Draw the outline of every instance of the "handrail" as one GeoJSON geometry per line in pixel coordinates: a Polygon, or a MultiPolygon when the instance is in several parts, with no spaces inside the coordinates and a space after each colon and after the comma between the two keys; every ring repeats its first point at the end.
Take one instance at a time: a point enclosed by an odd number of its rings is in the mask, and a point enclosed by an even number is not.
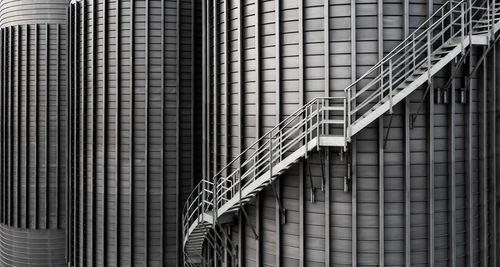
{"type": "Polygon", "coordinates": [[[359,78],[345,88],[347,102],[347,127],[349,132],[348,141],[353,133],[351,126],[362,118],[364,114],[371,112],[370,108],[385,100],[390,102],[389,108],[391,112],[394,104],[392,100],[393,96],[404,82],[418,70],[430,76],[430,69],[436,57],[436,53],[452,39],[459,36],[463,38],[471,35],[474,28],[479,23],[486,23],[491,27],[490,14],[487,19],[480,19],[476,22],[478,16],[490,11],[489,4],[475,0],[468,7],[466,0],[457,1],[451,0],[444,4],[438,9],[413,32],[359,78]],[[363,82],[363,87],[353,93],[354,87],[363,82]],[[361,97],[363,101],[358,101],[361,97]]]}

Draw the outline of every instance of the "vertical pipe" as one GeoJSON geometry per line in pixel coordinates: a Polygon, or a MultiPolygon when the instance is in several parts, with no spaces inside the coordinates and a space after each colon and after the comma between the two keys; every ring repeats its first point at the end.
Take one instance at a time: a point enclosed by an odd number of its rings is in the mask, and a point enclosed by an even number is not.
{"type": "MultiPolygon", "coordinates": [[[[304,0],[298,0],[298,32],[299,36],[298,49],[299,56],[298,63],[299,68],[298,72],[299,78],[298,76],[299,102],[299,108],[301,108],[304,104],[304,60],[304,0]]],[[[305,241],[304,230],[305,232],[304,203],[305,200],[304,195],[305,191],[304,182],[305,177],[304,174],[304,165],[302,160],[299,164],[299,232],[299,267],[305,267],[305,241]]],[[[307,146],[307,137],[306,139],[306,148],[307,146]]],[[[306,129],[306,137],[307,135],[307,127],[306,129]]],[[[308,153],[306,150],[306,154],[308,153]]]]}
{"type": "Polygon", "coordinates": [[[71,144],[71,160],[70,164],[74,164],[75,168],[71,167],[71,178],[72,182],[71,186],[72,190],[71,211],[71,215],[74,222],[75,222],[71,229],[73,240],[72,244],[73,246],[73,253],[72,257],[76,265],[79,259],[77,255],[79,251],[78,246],[79,235],[78,226],[78,219],[77,198],[79,190],[78,185],[78,178],[79,174],[76,170],[80,167],[76,164],[78,161],[78,152],[79,147],[77,147],[78,139],[77,141],[78,136],[77,131],[78,111],[77,107],[79,102],[77,98],[79,93],[77,80],[78,78],[78,58],[77,60],[78,52],[78,41],[77,41],[79,32],[77,27],[78,23],[78,7],[81,2],[76,2],[72,7],[72,30],[73,30],[70,50],[71,58],[71,67],[68,68],[72,76],[70,85],[71,95],[70,101],[72,101],[70,112],[72,117],[71,122],[71,130],[70,134],[71,144]]]}
{"type": "Polygon", "coordinates": [[[491,98],[491,103],[490,107],[492,107],[490,117],[490,135],[491,145],[489,145],[490,149],[490,157],[491,161],[490,165],[491,167],[490,172],[491,186],[492,192],[491,197],[492,211],[490,224],[492,228],[491,239],[491,245],[492,265],[497,267],[497,256],[498,258],[497,249],[498,245],[496,241],[498,232],[497,219],[497,203],[496,199],[497,191],[497,167],[496,163],[497,159],[497,150],[496,148],[498,143],[496,139],[497,127],[496,123],[497,113],[497,99],[496,101],[497,94],[496,89],[497,91],[497,77],[496,73],[497,67],[497,44],[494,44],[495,46],[492,53],[493,59],[490,77],[491,81],[491,87],[489,88],[491,93],[490,100],[491,98]]]}
{"type": "Polygon", "coordinates": [[[208,154],[207,139],[208,135],[207,124],[208,117],[207,112],[207,91],[209,87],[207,83],[208,83],[207,67],[207,43],[208,39],[207,34],[208,30],[207,17],[207,1],[201,1],[202,3],[202,41],[202,105],[202,178],[206,178],[208,174],[207,170],[208,154]]]}
{"type": "Polygon", "coordinates": [[[13,185],[14,181],[13,167],[14,163],[13,159],[14,155],[13,150],[13,118],[14,100],[13,102],[14,85],[13,81],[14,77],[14,48],[13,44],[14,36],[14,26],[9,26],[9,36],[8,40],[9,48],[9,87],[7,91],[8,93],[8,108],[9,106],[8,115],[8,142],[8,174],[9,184],[8,199],[9,203],[8,208],[8,216],[7,225],[13,225],[13,207],[14,203],[13,199],[14,187],[13,185]]]}
{"type": "MultiPolygon", "coordinates": [[[[224,69],[225,78],[224,91],[225,89],[224,96],[225,97],[224,106],[225,121],[224,128],[224,157],[221,166],[224,166],[228,164],[230,160],[229,157],[229,147],[231,142],[229,137],[230,133],[230,129],[229,125],[231,120],[230,115],[230,99],[229,95],[231,92],[231,85],[232,81],[231,72],[231,47],[229,33],[231,29],[229,25],[230,21],[228,3],[231,0],[224,0],[224,50],[224,63],[225,71],[224,69]]],[[[232,170],[230,166],[229,168],[228,166],[226,176],[232,170]]]]}
{"type": "Polygon", "coordinates": [[[0,60],[0,84],[1,88],[0,93],[0,190],[1,194],[0,199],[0,222],[4,223],[3,222],[3,213],[4,207],[3,205],[5,196],[3,189],[3,177],[4,179],[3,171],[4,167],[3,150],[3,140],[4,136],[3,125],[4,120],[3,119],[3,109],[4,105],[3,100],[3,92],[5,92],[4,79],[4,68],[3,66],[5,59],[3,51],[4,47],[3,36],[3,29],[0,29],[0,55],[1,53],[0,60]]]}

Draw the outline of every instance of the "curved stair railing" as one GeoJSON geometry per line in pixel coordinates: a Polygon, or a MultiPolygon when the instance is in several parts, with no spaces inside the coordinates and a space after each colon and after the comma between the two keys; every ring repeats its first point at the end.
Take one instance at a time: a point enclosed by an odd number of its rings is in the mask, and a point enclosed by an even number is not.
{"type": "MultiPolygon", "coordinates": [[[[488,45],[500,27],[500,5],[494,1],[465,1],[449,0],[438,9],[411,34],[363,75],[345,89],[346,97],[327,97],[314,99],[286,118],[230,162],[210,180],[204,179],[195,187],[185,204],[182,217],[183,244],[186,266],[197,266],[208,263],[202,256],[205,242],[216,250],[226,234],[218,222],[221,217],[239,210],[281,174],[302,158],[307,157],[308,153],[323,146],[342,147],[345,151],[350,138],[388,110],[392,113],[392,107],[426,82],[432,83],[431,77],[459,55],[464,55],[467,47],[471,45],[488,45]],[[214,239],[207,241],[209,235],[214,239]]],[[[223,244],[223,247],[231,247],[229,253],[235,253],[233,244],[223,244]]]]}
{"type": "Polygon", "coordinates": [[[314,99],[286,118],[244,151],[216,174],[211,180],[203,179],[194,189],[188,198],[184,206],[182,222],[183,222],[184,250],[190,254],[200,253],[206,236],[220,216],[237,210],[255,196],[258,192],[271,183],[292,164],[323,143],[332,146],[346,147],[346,130],[345,123],[346,117],[346,103],[344,97],[324,97],[314,99]]]}

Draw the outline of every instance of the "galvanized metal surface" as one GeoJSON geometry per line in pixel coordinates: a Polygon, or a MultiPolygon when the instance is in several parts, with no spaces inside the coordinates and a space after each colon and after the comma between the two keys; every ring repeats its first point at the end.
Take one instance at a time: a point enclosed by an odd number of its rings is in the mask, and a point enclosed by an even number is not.
{"type": "MultiPolygon", "coordinates": [[[[493,219],[480,200],[478,168],[482,161],[478,150],[481,138],[478,127],[480,110],[473,100],[481,95],[476,79],[486,79],[475,74],[466,105],[450,97],[449,104],[434,104],[434,92],[446,86],[451,77],[451,96],[457,96],[468,83],[465,78],[480,61],[481,49],[474,48],[467,62],[474,65],[468,69],[455,61],[455,67],[441,71],[434,76],[429,92],[424,94],[426,85],[409,96],[405,102],[394,107],[394,114],[385,116],[361,131],[351,147],[352,183],[351,192],[344,192],[344,179],[346,175],[346,156],[330,149],[326,193],[316,190],[315,202],[311,203],[307,163],[312,163],[312,181],[317,189],[321,183],[319,153],[311,154],[308,160],[284,173],[276,185],[287,214],[286,223],[281,225],[277,201],[272,190],[264,190],[254,202],[245,205],[250,219],[241,218],[235,221],[232,234],[238,236],[242,266],[281,266],[372,265],[431,265],[474,266],[487,258],[479,258],[480,241],[494,233],[493,223],[479,225],[480,216],[474,213],[483,210],[484,221],[493,219]],[[258,230],[259,239],[255,240],[252,228],[258,230]]],[[[210,154],[211,177],[257,138],[298,107],[300,103],[317,96],[341,96],[345,87],[355,78],[361,76],[382,57],[419,26],[442,2],[382,1],[362,2],[300,1],[229,1],[208,3],[207,57],[210,63],[207,80],[209,93],[206,136],[210,154]],[[241,22],[231,19],[233,14],[244,14],[241,22]],[[239,46],[238,35],[243,37],[243,47],[239,46]]],[[[497,260],[491,253],[487,259],[491,264],[497,260]]]]}
{"type": "Polygon", "coordinates": [[[180,211],[182,203],[196,181],[201,178],[201,111],[201,66],[195,63],[201,58],[201,30],[194,25],[201,19],[201,2],[188,0],[159,1],[113,1],[88,0],[72,3],[69,12],[70,36],[70,112],[71,116],[70,147],[71,172],[70,177],[70,216],[74,219],[69,223],[68,248],[68,262],[72,266],[182,266],[180,243],[180,211]]]}
{"type": "Polygon", "coordinates": [[[66,217],[65,207],[66,165],[65,159],[66,103],[66,73],[61,70],[66,68],[65,60],[66,32],[64,16],[59,15],[60,10],[63,15],[66,1],[57,1],[36,5],[37,1],[1,1],[0,6],[1,65],[1,106],[0,110],[1,128],[0,132],[1,146],[1,192],[0,196],[1,208],[0,262],[2,266],[65,266],[64,240],[66,217]]]}
{"type": "Polygon", "coordinates": [[[51,24],[63,24],[66,18],[66,7],[69,1],[70,0],[0,0],[0,27],[15,26],[17,25],[46,23],[51,24]]]}

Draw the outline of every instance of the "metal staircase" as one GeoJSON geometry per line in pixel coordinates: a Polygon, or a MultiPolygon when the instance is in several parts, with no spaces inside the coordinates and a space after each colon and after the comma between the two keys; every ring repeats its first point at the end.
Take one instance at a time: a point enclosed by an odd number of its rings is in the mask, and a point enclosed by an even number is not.
{"type": "Polygon", "coordinates": [[[431,82],[431,77],[449,63],[460,55],[464,55],[467,48],[473,45],[485,46],[490,44],[500,27],[500,4],[495,1],[477,1],[448,1],[442,6],[409,36],[366,73],[345,89],[346,97],[330,97],[316,98],[285,119],[229,163],[210,180],[204,179],[194,189],[185,204],[182,220],[183,226],[183,244],[186,266],[197,266],[206,263],[203,254],[204,244],[208,244],[217,251],[218,243],[228,248],[231,255],[235,253],[233,245],[222,242],[225,234],[218,221],[224,216],[240,210],[262,190],[269,185],[291,166],[303,158],[307,158],[309,153],[323,146],[346,148],[353,136],[387,111],[391,112],[394,106],[422,85],[431,82]]]}

